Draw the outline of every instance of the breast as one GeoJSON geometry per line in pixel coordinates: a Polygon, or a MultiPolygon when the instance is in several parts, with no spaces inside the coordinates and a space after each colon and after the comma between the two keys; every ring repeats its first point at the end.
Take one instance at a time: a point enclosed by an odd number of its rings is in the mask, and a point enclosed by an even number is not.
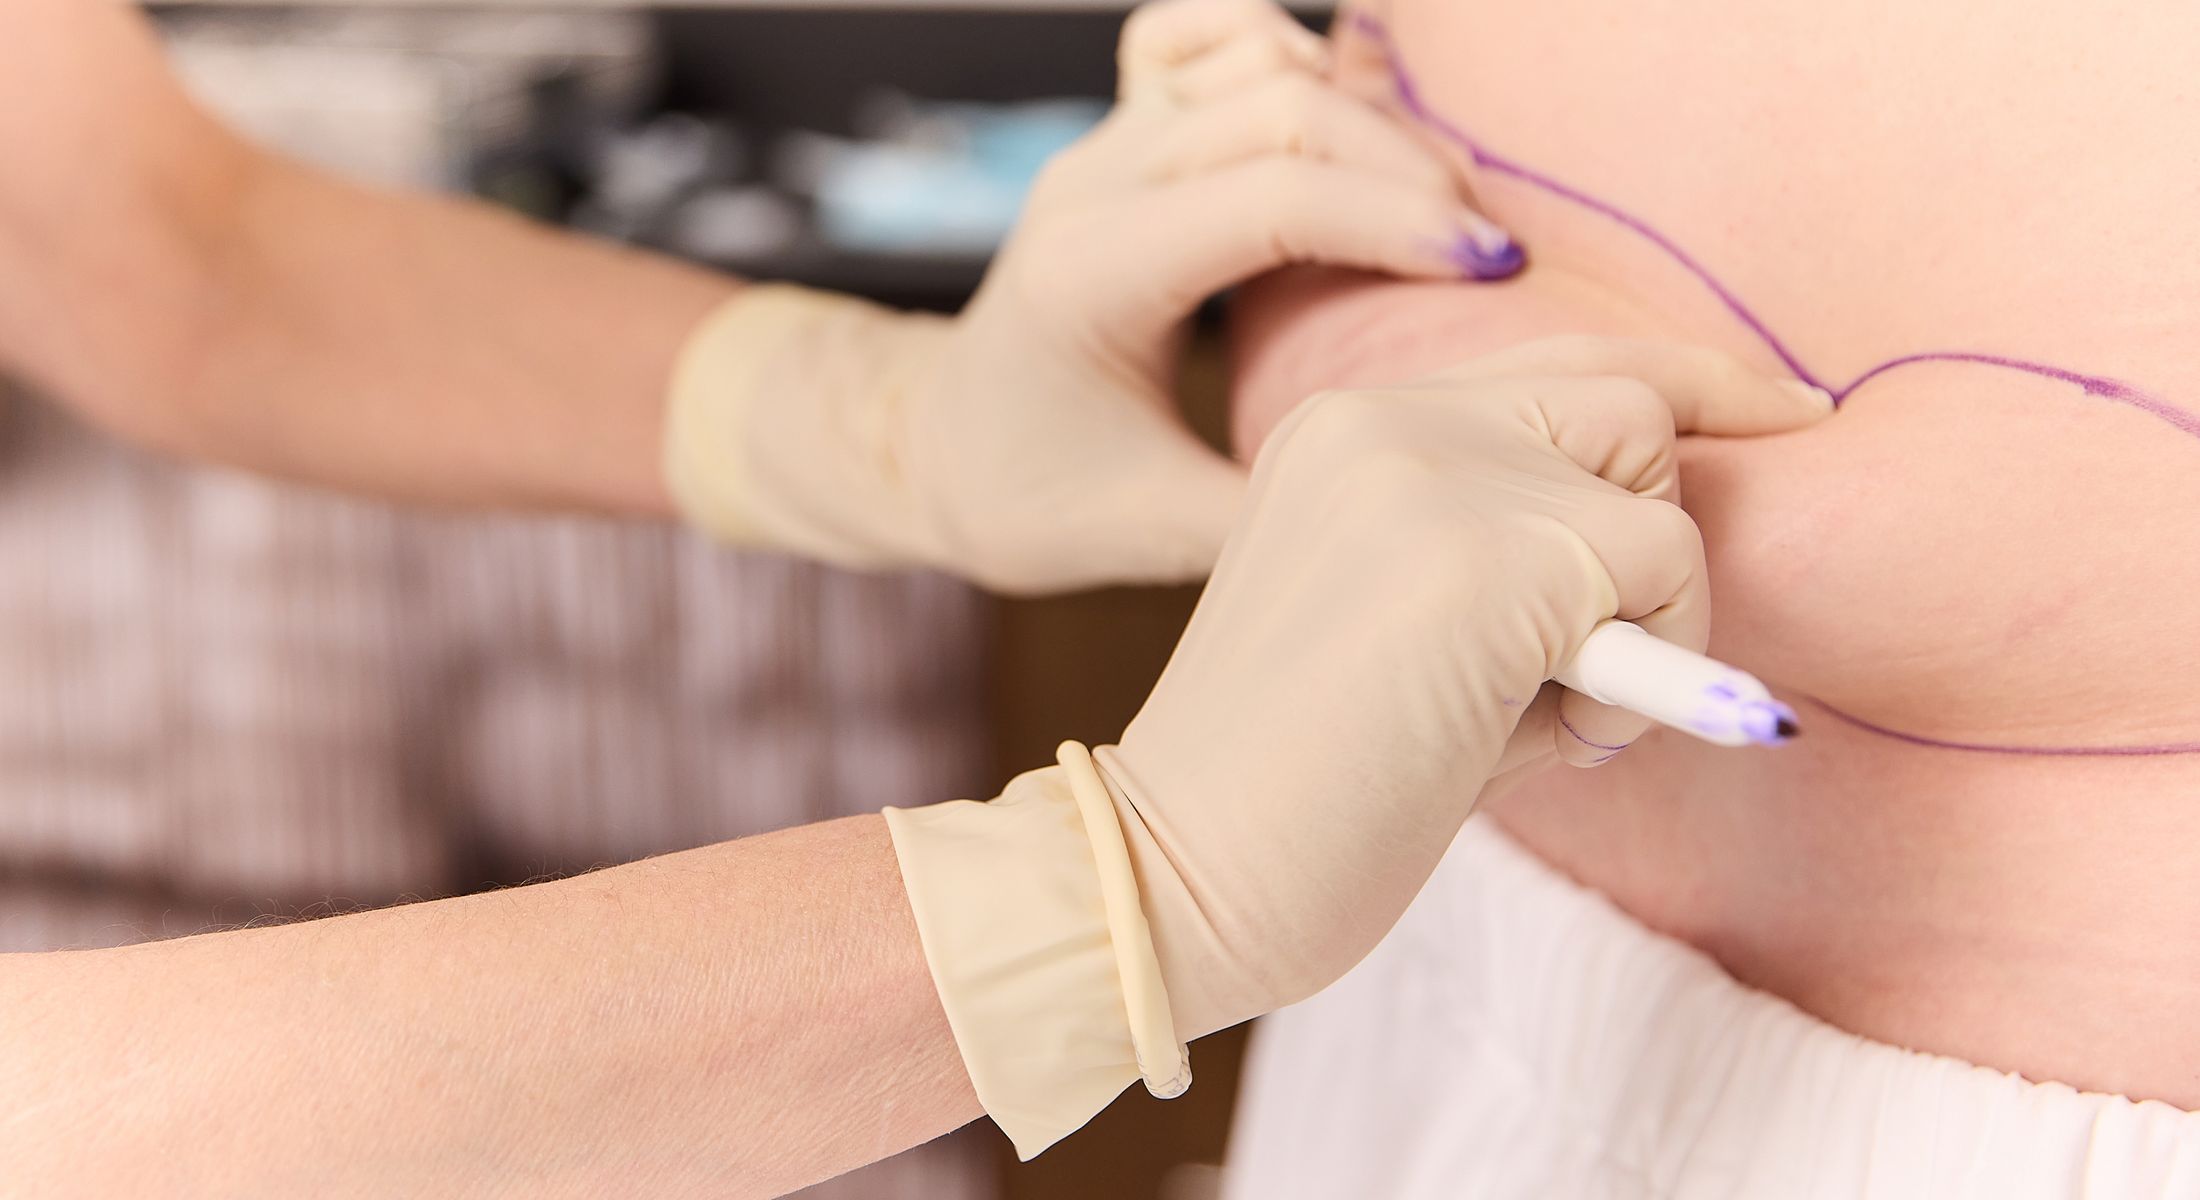
{"type": "Polygon", "coordinates": [[[2200,95],[2183,60],[2200,38],[2200,8],[2155,5],[2105,21],[2097,5],[2028,6],[1988,27],[1954,5],[1764,6],[1719,0],[1645,4],[1464,5],[1405,0],[1351,27],[1349,69],[1459,158],[1485,207],[1524,238],[1539,267],[1587,282],[1583,323],[1605,327],[1616,310],[1637,328],[1726,347],[1773,371],[1800,374],[1844,396],[1844,412],[1823,427],[1793,437],[1690,447],[1687,502],[1711,543],[1720,651],[1870,723],[1958,741],[2200,742],[2200,688],[2146,668],[2167,650],[2200,662],[2200,633],[2184,634],[2186,601],[2200,586],[2200,382],[2200,226],[2200,95]]]}
{"type": "Polygon", "coordinates": [[[2050,4],[1992,11],[1947,4],[1757,5],[1738,0],[1510,5],[1398,0],[1346,37],[1345,69],[1458,155],[1485,208],[1523,238],[1535,265],[1513,292],[1456,286],[1449,302],[1420,289],[1339,301],[1399,317],[1417,307],[1448,355],[1422,344],[1409,356],[1424,364],[1567,328],[1711,343],[1844,394],[1839,416],[1796,436],[1685,446],[1684,502],[1704,530],[1714,578],[1714,649],[1803,703],[1806,748],[1756,756],[1659,737],[1596,772],[1558,772],[1489,806],[1521,842],[1647,922],[1711,950],[1733,973],[1853,1032],[2080,1086],[2200,1104],[2182,1063],[2200,1053],[2200,964],[2146,966],[2200,916],[2200,886],[2163,858],[2164,832],[2184,821],[2200,772],[2200,750],[2200,624],[2189,616],[2200,580],[2200,253],[2200,92],[2185,62],[2200,39],[2200,7],[2050,4]]]}

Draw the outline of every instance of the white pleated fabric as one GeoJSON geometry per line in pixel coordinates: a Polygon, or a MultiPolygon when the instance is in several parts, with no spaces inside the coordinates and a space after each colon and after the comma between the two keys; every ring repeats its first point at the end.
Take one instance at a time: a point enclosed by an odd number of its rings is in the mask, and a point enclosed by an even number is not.
{"type": "Polygon", "coordinates": [[[1361,967],[1318,997],[1265,1019],[1257,1032],[1224,1190],[1229,1200],[1453,1200],[1760,1197],[2200,1198],[2200,1114],[2047,1084],[1855,1037],[1737,982],[1698,950],[1644,928],[1601,896],[1564,878],[1482,819],[1472,821],[1402,923],[1361,967]]]}

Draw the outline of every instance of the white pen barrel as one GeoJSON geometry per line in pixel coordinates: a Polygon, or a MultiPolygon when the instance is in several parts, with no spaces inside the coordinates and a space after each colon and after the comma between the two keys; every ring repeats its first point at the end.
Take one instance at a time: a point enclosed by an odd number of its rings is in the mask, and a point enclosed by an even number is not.
{"type": "Polygon", "coordinates": [[[1772,699],[1764,685],[1749,674],[1656,637],[1626,621],[1609,621],[1593,630],[1574,659],[1554,677],[1558,683],[1605,704],[1615,705],[1719,745],[1776,744],[1792,731],[1792,713],[1772,699]]]}

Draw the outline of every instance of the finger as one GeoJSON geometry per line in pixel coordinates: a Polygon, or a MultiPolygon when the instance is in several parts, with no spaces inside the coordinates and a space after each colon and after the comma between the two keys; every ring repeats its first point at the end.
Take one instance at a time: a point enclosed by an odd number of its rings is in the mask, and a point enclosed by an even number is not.
{"type": "MultiPolygon", "coordinates": [[[[1653,635],[1692,650],[1702,650],[1708,641],[1710,608],[1702,538],[1695,525],[1679,507],[1659,500],[1601,495],[1584,490],[1582,504],[1567,520],[1604,568],[1614,587],[1614,617],[1634,622],[1653,635]]],[[[1561,759],[1575,766],[1595,766],[1610,761],[1650,729],[1649,719],[1569,691],[1559,701],[1555,745],[1561,759]]]]}
{"type": "Polygon", "coordinates": [[[1148,174],[1158,180],[1175,180],[1266,156],[1293,156],[1358,168],[1434,194],[1459,196],[1461,188],[1447,164],[1392,120],[1375,109],[1309,76],[1293,73],[1266,80],[1241,93],[1181,114],[1155,140],[1148,174]]]}
{"type": "Polygon", "coordinates": [[[1458,379],[1510,374],[1628,376],[1648,384],[1669,405],[1677,431],[1688,434],[1747,435],[1776,433],[1806,427],[1833,412],[1832,398],[1824,390],[1798,380],[1774,378],[1721,351],[1682,343],[1572,335],[1530,342],[1474,360],[1438,378],[1458,379]]]}
{"type": "Polygon", "coordinates": [[[1119,94],[1125,98],[1157,88],[1168,73],[1239,38],[1265,36],[1282,44],[1309,70],[1322,70],[1327,59],[1326,43],[1269,0],[1159,0],[1134,10],[1126,22],[1118,46],[1119,94]]]}
{"type": "Polygon", "coordinates": [[[1551,742],[1558,759],[1570,766],[1592,768],[1610,763],[1648,732],[1652,722],[1625,709],[1602,704],[1576,692],[1565,691],[1557,706],[1557,729],[1551,742]]]}
{"type": "Polygon", "coordinates": [[[1459,249],[1475,217],[1450,197],[1333,164],[1277,157],[1252,161],[1147,191],[1115,208],[1086,235],[1090,244],[1115,247],[1084,282],[1101,326],[1144,338],[1172,328],[1209,296],[1263,272],[1296,262],[1342,266],[1408,278],[1455,279],[1464,275],[1459,249]]]}
{"type": "Polygon", "coordinates": [[[1217,102],[1275,78],[1320,79],[1324,67],[1308,63],[1301,40],[1291,35],[1264,32],[1233,38],[1220,46],[1156,77],[1170,99],[1183,106],[1197,106],[1217,102]]]}
{"type": "Polygon", "coordinates": [[[1551,765],[1555,757],[1554,736],[1557,730],[1558,706],[1566,689],[1554,683],[1546,683],[1523,709],[1513,732],[1491,772],[1493,786],[1502,778],[1536,772],[1551,765]]]}
{"type": "Polygon", "coordinates": [[[1558,451],[1573,464],[1621,490],[1642,497],[1675,502],[1679,501],[1675,417],[1665,398],[1650,385],[1629,376],[1588,376],[1521,380],[1536,401],[1546,423],[1545,432],[1558,451]]]}
{"type": "Polygon", "coordinates": [[[1386,107],[1398,107],[1398,81],[1389,44],[1384,37],[1376,36],[1364,22],[1364,14],[1346,14],[1333,21],[1328,30],[1328,50],[1332,66],[1327,76],[1348,92],[1367,102],[1386,107]]]}

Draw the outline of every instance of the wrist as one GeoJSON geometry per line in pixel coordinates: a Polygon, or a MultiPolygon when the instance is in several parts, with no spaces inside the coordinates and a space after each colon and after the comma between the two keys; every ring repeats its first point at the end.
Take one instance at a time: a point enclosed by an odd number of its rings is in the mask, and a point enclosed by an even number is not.
{"type": "Polygon", "coordinates": [[[974,1089],[986,1110],[1027,1160],[1084,1123],[1132,1081],[1143,1077],[1156,1096],[1173,1097],[1190,1085],[1189,1058],[1178,1040],[1117,813],[1118,803],[1083,747],[1067,742],[1056,767],[1024,773],[989,803],[961,802],[885,813],[927,962],[974,1089]]]}
{"type": "Polygon", "coordinates": [[[798,553],[853,568],[951,566],[925,503],[909,476],[904,421],[910,396],[923,386],[944,347],[952,323],[940,318],[896,312],[861,300],[785,285],[750,286],[708,314],[689,335],[679,355],[666,403],[663,469],[667,488],[687,521],[733,544],[798,553]]]}

